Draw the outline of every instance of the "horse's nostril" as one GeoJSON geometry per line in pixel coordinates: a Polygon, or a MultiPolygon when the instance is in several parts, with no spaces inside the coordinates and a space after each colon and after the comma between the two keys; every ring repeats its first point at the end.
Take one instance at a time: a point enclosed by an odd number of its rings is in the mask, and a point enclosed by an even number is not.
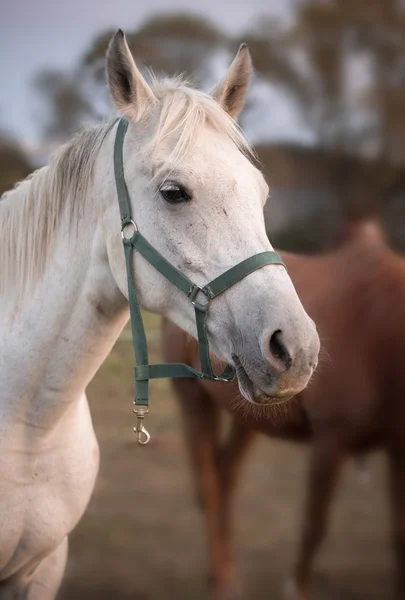
{"type": "Polygon", "coordinates": [[[283,334],[281,330],[276,330],[272,335],[270,339],[270,351],[274,358],[275,358],[283,364],[287,370],[291,367],[292,362],[292,358],[284,343],[283,338],[283,334]]]}

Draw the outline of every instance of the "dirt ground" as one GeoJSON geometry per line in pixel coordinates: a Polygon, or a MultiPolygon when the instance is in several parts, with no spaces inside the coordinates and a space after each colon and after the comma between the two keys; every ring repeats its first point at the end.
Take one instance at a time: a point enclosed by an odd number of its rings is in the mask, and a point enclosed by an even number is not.
{"type": "MultiPolygon", "coordinates": [[[[71,536],[69,561],[59,600],[202,600],[208,598],[204,530],[199,511],[194,502],[176,402],[166,381],[153,382],[153,402],[147,425],[153,439],[148,447],[138,447],[132,432],[134,421],[132,410],[133,385],[132,376],[133,354],[129,336],[126,329],[88,390],[95,427],[101,450],[101,468],[94,495],[83,519],[71,536]]],[[[251,600],[282,598],[281,589],[295,555],[304,489],[307,455],[305,447],[267,439],[259,438],[245,465],[243,479],[237,499],[235,539],[244,598],[251,600]]],[[[338,491],[329,534],[316,563],[313,584],[313,600],[388,600],[392,598],[393,560],[389,537],[389,515],[387,498],[385,463],[382,454],[373,454],[367,459],[368,481],[361,480],[353,463],[348,464],[338,491]]],[[[159,336],[159,319],[147,316],[152,360],[158,360],[159,336]]]]}

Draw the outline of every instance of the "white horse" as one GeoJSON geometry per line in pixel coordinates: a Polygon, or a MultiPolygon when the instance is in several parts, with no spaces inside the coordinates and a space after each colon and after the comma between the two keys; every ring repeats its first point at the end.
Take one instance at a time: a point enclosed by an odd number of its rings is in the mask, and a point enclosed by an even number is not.
{"type": "MultiPolygon", "coordinates": [[[[36,172],[1,200],[0,212],[0,599],[52,600],[57,594],[67,559],[68,536],[81,517],[91,496],[98,469],[99,451],[84,390],[111,349],[129,317],[127,280],[120,231],[120,217],[113,172],[113,146],[117,122],[117,118],[102,125],[87,129],[62,148],[50,165],[36,172]]],[[[248,49],[243,45],[224,80],[211,95],[191,89],[179,80],[147,83],[138,72],[121,30],[113,37],[107,56],[107,75],[114,104],[130,122],[124,145],[124,169],[134,217],[140,231],[170,262],[201,286],[245,258],[271,249],[265,230],[262,210],[269,191],[261,174],[249,160],[250,149],[234,121],[243,105],[251,67],[248,49]]],[[[228,363],[237,365],[241,390],[248,401],[272,402],[284,399],[304,389],[316,365],[320,342],[314,325],[303,309],[284,266],[271,265],[252,273],[212,302],[207,321],[208,338],[215,352],[228,363]]],[[[171,319],[196,337],[192,304],[137,253],[134,259],[134,275],[142,306],[171,319]]]]}

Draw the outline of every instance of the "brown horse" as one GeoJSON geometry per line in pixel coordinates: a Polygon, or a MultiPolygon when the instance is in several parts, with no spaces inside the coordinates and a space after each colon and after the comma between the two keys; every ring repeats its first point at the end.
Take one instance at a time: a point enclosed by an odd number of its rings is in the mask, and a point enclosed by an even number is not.
{"type": "MultiPolygon", "coordinates": [[[[398,597],[405,600],[405,378],[403,374],[403,357],[405,353],[405,261],[388,247],[377,223],[369,220],[352,224],[337,249],[319,256],[282,255],[306,310],[317,323],[323,348],[323,358],[308,388],[286,406],[285,414],[274,419],[274,408],[246,403],[238,393],[237,386],[186,379],[173,381],[181,406],[198,495],[204,509],[208,531],[211,570],[216,599],[231,598],[235,576],[231,542],[230,506],[242,459],[256,431],[291,440],[312,442],[311,464],[301,542],[293,576],[296,598],[307,598],[311,563],[325,533],[329,508],[341,466],[346,458],[383,445],[389,456],[394,541],[397,561],[398,597]],[[219,430],[221,408],[233,412],[233,424],[227,440],[223,442],[219,430]]],[[[164,324],[164,352],[166,360],[187,362],[198,367],[197,345],[169,321],[164,324]]]]}

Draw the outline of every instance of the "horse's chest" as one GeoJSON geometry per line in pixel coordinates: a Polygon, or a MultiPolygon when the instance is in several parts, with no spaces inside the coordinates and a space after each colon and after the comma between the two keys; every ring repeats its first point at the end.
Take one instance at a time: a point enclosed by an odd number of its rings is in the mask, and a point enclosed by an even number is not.
{"type": "Polygon", "coordinates": [[[55,488],[51,489],[46,486],[33,485],[20,487],[11,484],[4,486],[3,479],[1,483],[5,493],[8,497],[0,499],[0,537],[1,541],[0,554],[0,580],[10,576],[38,557],[50,551],[58,545],[71,527],[72,514],[55,488]]]}
{"type": "Polygon", "coordinates": [[[98,447],[92,428],[83,430],[83,422],[79,418],[77,430],[70,438],[61,443],[56,442],[45,452],[25,450],[18,435],[9,437],[9,441],[0,443],[0,580],[8,577],[39,556],[55,548],[61,541],[75,526],[83,514],[92,492],[98,469],[98,447]]]}

